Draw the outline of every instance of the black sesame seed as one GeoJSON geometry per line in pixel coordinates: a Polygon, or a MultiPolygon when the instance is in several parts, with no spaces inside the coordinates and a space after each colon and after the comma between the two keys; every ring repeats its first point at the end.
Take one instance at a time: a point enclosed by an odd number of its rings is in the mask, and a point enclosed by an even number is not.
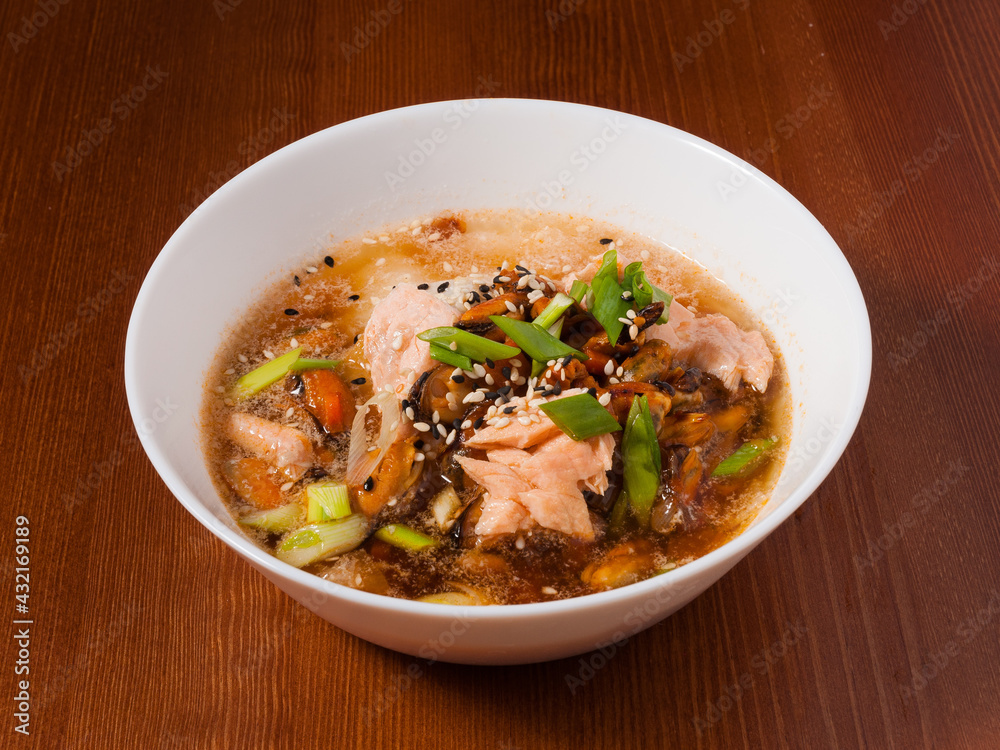
{"type": "Polygon", "coordinates": [[[498,389],[498,394],[506,395],[510,393],[512,389],[512,385],[506,385],[498,389]]]}
{"type": "Polygon", "coordinates": [[[421,283],[417,288],[420,290],[426,290],[429,288],[429,284],[425,283],[421,283]]]}
{"type": "Polygon", "coordinates": [[[514,412],[516,408],[515,406],[510,406],[505,408],[501,411],[505,414],[510,414],[514,412]]]}
{"type": "Polygon", "coordinates": [[[284,313],[289,316],[295,316],[299,314],[298,311],[292,308],[289,308],[285,309],[284,313]]]}
{"type": "Polygon", "coordinates": [[[608,238],[604,238],[600,240],[600,244],[605,245],[609,244],[613,241],[612,240],[608,238]]]}
{"type": "Polygon", "coordinates": [[[362,385],[366,383],[367,382],[365,377],[360,377],[350,381],[352,384],[357,385],[362,385]]]}
{"type": "Polygon", "coordinates": [[[458,383],[462,383],[466,380],[465,379],[464,375],[453,375],[451,379],[455,382],[458,383]]]}
{"type": "Polygon", "coordinates": [[[515,265],[516,269],[524,274],[528,274],[531,273],[528,269],[520,265],[515,265]]]}
{"type": "Polygon", "coordinates": [[[562,368],[566,368],[573,358],[573,355],[566,355],[566,356],[562,361],[562,368]]]}
{"type": "Polygon", "coordinates": [[[297,275],[293,275],[293,283],[297,286],[299,286],[301,282],[299,277],[297,275]]]}
{"type": "Polygon", "coordinates": [[[487,357],[486,359],[485,357],[485,363],[488,367],[492,369],[495,368],[495,362],[491,359],[487,357]]]}
{"type": "Polygon", "coordinates": [[[353,340],[355,344],[358,342],[360,335],[361,334],[356,334],[353,340]]]}
{"type": "Polygon", "coordinates": [[[444,282],[438,286],[436,292],[440,293],[444,292],[447,288],[449,286],[450,282],[446,281],[447,282],[444,282]]]}
{"type": "Polygon", "coordinates": [[[473,291],[470,296],[472,300],[473,301],[477,303],[481,302],[481,298],[479,293],[475,291],[473,291]]]}
{"type": "Polygon", "coordinates": [[[490,291],[490,287],[486,284],[482,284],[478,287],[480,292],[486,293],[490,291]]]}
{"type": "Polygon", "coordinates": [[[418,450],[423,448],[424,446],[424,441],[419,439],[415,441],[414,446],[418,450]]]}
{"type": "Polygon", "coordinates": [[[363,485],[363,489],[370,492],[374,487],[375,482],[372,476],[369,476],[366,480],[363,485]]]}
{"type": "Polygon", "coordinates": [[[498,285],[501,283],[500,280],[501,277],[502,276],[498,275],[494,277],[493,281],[494,285],[498,285]]]}
{"type": "Polygon", "coordinates": [[[352,294],[347,298],[352,301],[356,301],[360,299],[360,295],[356,294],[352,294]]]}
{"type": "Polygon", "coordinates": [[[596,388],[589,388],[587,392],[588,392],[589,395],[596,397],[597,393],[597,392],[596,388]]]}
{"type": "Polygon", "coordinates": [[[495,400],[501,394],[497,391],[492,391],[484,393],[484,401],[495,400]]]}
{"type": "Polygon", "coordinates": [[[462,421],[463,421],[461,417],[460,417],[453,420],[452,425],[453,427],[456,431],[461,429],[462,421]]]}
{"type": "Polygon", "coordinates": [[[475,429],[479,429],[482,425],[484,422],[484,418],[482,417],[478,417],[473,424],[473,428],[475,429]]]}
{"type": "Polygon", "coordinates": [[[504,378],[509,379],[511,378],[511,368],[508,366],[504,366],[501,371],[504,378]]]}
{"type": "Polygon", "coordinates": [[[334,267],[334,259],[330,256],[326,256],[324,259],[325,264],[329,267],[334,267]]]}
{"type": "Polygon", "coordinates": [[[553,390],[553,394],[556,395],[561,395],[563,389],[562,388],[561,384],[557,384],[553,390]]]}
{"type": "Polygon", "coordinates": [[[410,402],[408,399],[404,398],[401,402],[401,410],[405,412],[406,409],[410,406],[410,402]]]}

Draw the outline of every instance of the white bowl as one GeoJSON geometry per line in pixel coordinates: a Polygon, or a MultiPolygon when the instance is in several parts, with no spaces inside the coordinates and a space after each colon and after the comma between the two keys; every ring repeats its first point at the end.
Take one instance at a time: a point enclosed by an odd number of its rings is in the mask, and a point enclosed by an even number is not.
{"type": "Polygon", "coordinates": [[[513,664],[556,659],[617,643],[680,609],[722,576],[799,507],[833,468],[858,424],[870,378],[871,340],[866,308],[856,280],[842,253],[820,223],[790,194],[746,162],[705,141],[660,123],[603,109],[549,101],[493,99],[434,103],[379,113],[324,130],[279,150],[232,179],[191,214],[162,250],[142,285],[130,320],[125,355],[125,379],[131,413],[146,453],[170,490],[201,523],[281,589],[326,620],[366,640],[412,655],[458,663],[513,664]],[[512,208],[581,214],[618,224],[681,249],[736,290],[763,319],[783,353],[789,375],[794,415],[789,455],[774,492],[752,526],[722,547],[675,571],[616,590],[568,600],[523,605],[460,607],[392,599],[332,584],[280,562],[242,536],[214,489],[201,450],[198,423],[205,375],[226,330],[252,302],[251,294],[276,274],[320,253],[331,230],[339,239],[443,209],[512,208]]]}

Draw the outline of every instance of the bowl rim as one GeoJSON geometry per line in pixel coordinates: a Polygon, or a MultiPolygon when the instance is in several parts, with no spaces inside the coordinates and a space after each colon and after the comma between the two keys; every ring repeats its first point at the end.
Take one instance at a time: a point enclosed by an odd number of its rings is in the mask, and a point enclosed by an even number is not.
{"type": "Polygon", "coordinates": [[[143,450],[170,492],[198,521],[225,544],[260,569],[298,585],[363,606],[373,606],[402,614],[489,620],[547,617],[635,600],[644,600],[658,591],[682,586],[723,565],[734,566],[802,506],[839,462],[858,425],[870,384],[872,361],[872,341],[868,311],[857,278],[842,251],[817,218],[786,189],[757,168],[715,144],[667,124],[636,115],[595,106],[554,100],[519,98],[488,98],[437,101],[390,109],[338,123],[298,139],[255,162],[224,184],[191,212],[166,242],[149,268],[134,303],[127,330],[124,357],[124,377],[130,413],[143,450]],[[477,606],[428,603],[365,592],[330,582],[284,563],[223,522],[189,490],[152,435],[139,428],[144,417],[140,410],[136,352],[137,342],[160,276],[175,254],[187,244],[187,237],[216,205],[227,200],[230,194],[285,159],[318,146],[322,142],[347,139],[376,122],[432,113],[473,102],[484,113],[513,105],[532,115],[586,113],[593,115],[622,117],[643,128],[661,131],[666,137],[703,150],[738,169],[777,195],[816,229],[816,242],[809,243],[811,252],[822,247],[847,296],[845,307],[853,311],[854,332],[859,348],[855,385],[836,436],[828,443],[827,456],[791,492],[780,508],[707,554],[670,572],[615,589],[545,602],[477,606]]]}

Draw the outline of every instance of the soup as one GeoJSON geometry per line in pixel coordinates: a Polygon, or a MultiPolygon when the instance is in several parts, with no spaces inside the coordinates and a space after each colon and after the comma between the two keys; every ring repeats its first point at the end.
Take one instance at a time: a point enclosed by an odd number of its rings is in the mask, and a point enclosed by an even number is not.
{"type": "Polygon", "coordinates": [[[666,574],[725,543],[750,523],[775,480],[788,440],[787,380],[779,357],[735,294],[678,251],[590,220],[557,215],[471,212],[431,217],[329,245],[326,254],[274,283],[230,332],[209,375],[203,415],[206,458],[221,495],[244,530],[276,557],[333,582],[378,594],[453,604],[515,604],[579,596],[666,574]]]}

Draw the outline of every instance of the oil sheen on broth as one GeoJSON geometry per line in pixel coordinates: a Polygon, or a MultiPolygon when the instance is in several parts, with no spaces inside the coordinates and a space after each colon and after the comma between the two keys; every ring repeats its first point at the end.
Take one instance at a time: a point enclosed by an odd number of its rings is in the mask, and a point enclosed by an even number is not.
{"type": "MultiPolygon", "coordinates": [[[[745,529],[765,500],[783,461],[789,418],[787,379],[780,354],[739,298],[701,267],[671,248],[580,217],[550,215],[528,218],[517,212],[467,212],[424,218],[328,245],[325,254],[308,260],[256,295],[250,309],[228,333],[207,378],[203,420],[206,457],[220,494],[241,526],[261,547],[328,580],[374,593],[446,603],[526,603],[588,594],[662,574],[704,555],[745,529]],[[557,292],[570,293],[575,277],[594,284],[560,316],[555,337],[585,355],[546,361],[535,379],[525,349],[512,360],[474,359],[469,370],[427,358],[428,343],[412,338],[426,327],[454,327],[498,345],[519,343],[489,318],[496,314],[525,324],[537,318],[557,292]],[[372,380],[390,373],[401,408],[391,446],[362,452],[382,457],[370,474],[347,483],[352,424],[360,406],[373,398],[372,380]],[[612,343],[602,324],[586,311],[611,274],[630,298],[626,269],[638,263],[650,285],[673,295],[673,303],[635,304],[621,319],[622,334],[612,343]],[[575,442],[541,407],[570,396],[604,408],[619,428],[575,442]],[[239,398],[236,380],[298,348],[298,365],[252,395],[239,398]],[[347,522],[309,504],[309,487],[346,484],[347,522]],[[320,536],[302,531],[315,509],[318,527],[332,534],[331,554],[311,560],[320,536]],[[594,278],[606,253],[614,250],[619,269],[594,278]],[[373,329],[363,335],[370,322],[389,321],[379,349],[373,329]],[[399,368],[418,359],[432,375],[399,368]],[[337,367],[310,369],[316,360],[336,360],[337,367]],[[659,311],[670,314],[666,325],[654,323],[659,311]],[[646,472],[624,470],[630,460],[646,472]],[[652,479],[655,495],[640,489],[652,479]]],[[[375,408],[365,410],[364,444],[374,444],[382,422],[375,408]]],[[[466,353],[463,342],[436,342],[456,355],[466,353]]],[[[587,427],[585,414],[573,414],[578,427],[587,427]]]]}

